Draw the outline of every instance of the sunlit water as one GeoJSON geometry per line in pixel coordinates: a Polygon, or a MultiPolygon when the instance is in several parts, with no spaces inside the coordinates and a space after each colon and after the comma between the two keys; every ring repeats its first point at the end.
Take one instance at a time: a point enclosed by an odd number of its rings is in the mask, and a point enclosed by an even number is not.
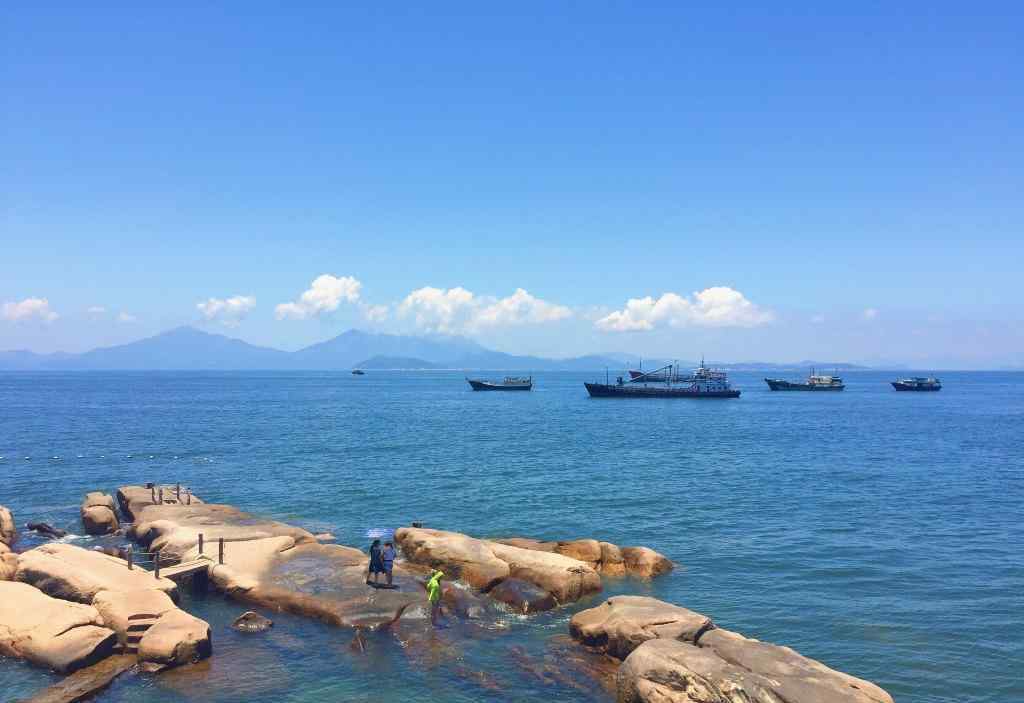
{"type": "MultiPolygon", "coordinates": [[[[851,373],[845,393],[770,393],[756,373],[731,374],[744,396],[732,401],[591,400],[581,385],[590,374],[537,374],[534,393],[472,393],[459,374],[370,372],[362,378],[343,373],[96,373],[0,374],[0,500],[20,522],[40,519],[80,534],[77,505],[85,491],[149,481],[183,482],[203,497],[336,535],[341,543],[363,546],[366,530],[416,521],[482,536],[587,537],[654,547],[672,557],[681,568],[650,584],[608,581],[606,592],[647,593],[711,615],[720,626],[793,647],[838,669],[875,681],[903,702],[1024,701],[1024,458],[1024,373],[947,373],[940,393],[895,393],[888,373],[851,373]]],[[[372,634],[363,653],[351,649],[352,632],[278,614],[269,634],[235,634],[228,623],[246,607],[213,595],[187,598],[184,606],[213,625],[215,657],[194,670],[123,678],[97,700],[305,701],[474,700],[609,700],[608,694],[585,678],[552,678],[561,658],[556,647],[572,613],[601,599],[527,619],[509,615],[485,626],[455,622],[423,642],[372,634]]],[[[56,677],[18,662],[0,659],[0,699],[29,695],[56,677]]],[[[20,548],[37,543],[24,534],[20,548]]]]}

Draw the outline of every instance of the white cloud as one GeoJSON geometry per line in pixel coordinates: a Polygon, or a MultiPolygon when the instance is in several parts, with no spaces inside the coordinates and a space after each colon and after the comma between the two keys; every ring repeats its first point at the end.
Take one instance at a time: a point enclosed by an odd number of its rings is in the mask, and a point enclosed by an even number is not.
{"type": "Polygon", "coordinates": [[[0,310],[0,318],[11,321],[22,321],[37,318],[45,322],[51,322],[58,319],[59,315],[50,309],[48,300],[44,298],[27,298],[18,302],[5,302],[0,310]]]}
{"type": "Polygon", "coordinates": [[[624,309],[613,312],[595,322],[595,328],[604,331],[624,332],[633,331],[649,331],[664,325],[672,327],[700,326],[709,327],[753,327],[768,323],[774,319],[774,315],[747,300],[743,294],[729,287],[719,286],[696,292],[689,298],[670,292],[655,300],[650,296],[628,300],[624,309]]]}
{"type": "Polygon", "coordinates": [[[369,322],[381,322],[385,320],[389,317],[390,311],[388,305],[376,305],[364,304],[362,308],[364,316],[369,322]]]}
{"type": "Polygon", "coordinates": [[[460,286],[445,290],[432,287],[424,287],[413,291],[397,306],[400,318],[412,316],[417,327],[429,331],[447,334],[453,334],[478,331],[484,328],[546,323],[561,320],[571,316],[572,312],[569,308],[551,303],[535,297],[520,287],[511,295],[501,299],[490,296],[478,296],[460,286]]]}
{"type": "Polygon", "coordinates": [[[256,305],[256,299],[251,296],[237,295],[226,299],[209,298],[206,302],[199,302],[196,306],[207,321],[217,321],[228,327],[236,327],[256,305]]]}
{"type": "Polygon", "coordinates": [[[118,322],[125,323],[133,323],[137,321],[137,318],[133,315],[129,313],[123,311],[118,314],[117,318],[118,322]]]}
{"type": "Polygon", "coordinates": [[[296,302],[283,303],[276,306],[275,315],[277,319],[305,319],[336,311],[342,301],[352,303],[359,301],[361,284],[356,278],[348,276],[338,277],[327,274],[323,274],[315,279],[308,290],[304,292],[296,302]]]}
{"type": "Polygon", "coordinates": [[[863,319],[868,320],[873,320],[878,317],[879,312],[876,308],[867,308],[862,312],[863,319]]]}
{"type": "Polygon", "coordinates": [[[92,306],[87,308],[86,312],[90,315],[98,316],[103,315],[107,312],[106,308],[102,306],[92,306]]]}

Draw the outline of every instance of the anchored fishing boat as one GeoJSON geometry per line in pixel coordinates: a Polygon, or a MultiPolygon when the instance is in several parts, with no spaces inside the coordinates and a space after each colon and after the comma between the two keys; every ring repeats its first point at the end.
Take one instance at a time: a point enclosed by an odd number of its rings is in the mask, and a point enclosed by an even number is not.
{"type": "Polygon", "coordinates": [[[897,380],[890,383],[897,391],[907,391],[918,392],[937,391],[941,390],[941,383],[937,378],[931,377],[912,377],[897,380]]]}
{"type": "Polygon", "coordinates": [[[772,391],[842,391],[845,387],[841,378],[836,375],[817,375],[812,368],[806,382],[793,382],[782,379],[764,379],[772,391]]]}
{"type": "Polygon", "coordinates": [[[672,378],[683,378],[674,364],[669,365],[626,381],[620,375],[614,383],[584,383],[590,397],[661,398],[739,398],[741,391],[732,387],[725,372],[707,368],[702,359],[700,367],[682,381],[673,384],[672,378]],[[648,383],[644,380],[651,376],[665,380],[655,383],[648,383]]]}
{"type": "Polygon", "coordinates": [[[528,391],[532,389],[532,376],[526,377],[513,377],[509,376],[504,378],[502,382],[496,382],[465,378],[474,391],[528,391]]]}

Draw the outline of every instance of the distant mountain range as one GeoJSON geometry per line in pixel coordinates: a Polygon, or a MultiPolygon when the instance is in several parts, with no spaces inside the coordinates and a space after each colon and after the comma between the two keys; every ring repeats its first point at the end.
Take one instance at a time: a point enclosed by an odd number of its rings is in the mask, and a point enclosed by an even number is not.
{"type": "MultiPolygon", "coordinates": [[[[239,340],[189,327],[180,327],[155,336],[126,344],[101,348],[78,354],[59,353],[38,354],[25,350],[0,352],[0,370],[345,370],[353,368],[374,369],[482,369],[529,371],[590,371],[639,365],[639,357],[616,353],[599,354],[563,359],[513,355],[486,349],[473,341],[460,337],[426,337],[372,333],[350,330],[326,341],[292,352],[254,345],[239,340]]],[[[829,370],[863,368],[854,365],[806,361],[788,365],[755,363],[716,365],[728,369],[786,369],[816,367],[829,370]]],[[[655,369],[661,362],[644,362],[645,368],[655,369]]],[[[688,362],[683,366],[694,366],[697,362],[688,362]]]]}

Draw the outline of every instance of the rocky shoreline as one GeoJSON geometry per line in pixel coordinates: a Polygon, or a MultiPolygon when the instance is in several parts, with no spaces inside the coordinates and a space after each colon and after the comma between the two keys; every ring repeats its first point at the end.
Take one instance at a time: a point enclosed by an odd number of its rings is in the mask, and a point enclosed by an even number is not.
{"type": "MultiPolygon", "coordinates": [[[[368,558],[360,549],[324,543],[307,530],[244,512],[233,506],[208,503],[179,487],[121,486],[114,496],[91,492],[82,500],[81,517],[87,534],[111,534],[126,526],[125,534],[171,574],[176,563],[188,567],[189,579],[242,603],[316,619],[352,631],[352,648],[359,650],[365,630],[390,630],[403,642],[423,640],[431,629],[421,581],[436,568],[447,574],[442,602],[450,618],[486,621],[505,609],[525,614],[567,606],[602,592],[604,579],[654,579],[673,570],[673,563],[648,547],[624,547],[590,538],[550,542],[521,537],[487,539],[419,526],[398,528],[393,538],[403,557],[395,565],[395,589],[371,588],[366,583],[368,558]]],[[[13,548],[17,537],[12,514],[0,506],[0,652],[64,673],[78,672],[63,682],[66,691],[97,690],[123,671],[133,669],[153,673],[195,662],[214,654],[209,625],[177,607],[179,584],[132,564],[132,555],[115,556],[66,544],[50,543],[19,553],[13,548]]],[[[717,627],[709,617],[656,599],[639,596],[617,596],[573,615],[569,635],[557,644],[565,667],[586,665],[612,689],[620,703],[810,703],[892,703],[891,697],[876,685],[834,670],[785,647],[759,642],[717,627]]],[[[270,626],[261,616],[248,612],[241,629],[257,632],[270,626]]],[[[76,700],[57,685],[38,700],[76,700]]]]}

